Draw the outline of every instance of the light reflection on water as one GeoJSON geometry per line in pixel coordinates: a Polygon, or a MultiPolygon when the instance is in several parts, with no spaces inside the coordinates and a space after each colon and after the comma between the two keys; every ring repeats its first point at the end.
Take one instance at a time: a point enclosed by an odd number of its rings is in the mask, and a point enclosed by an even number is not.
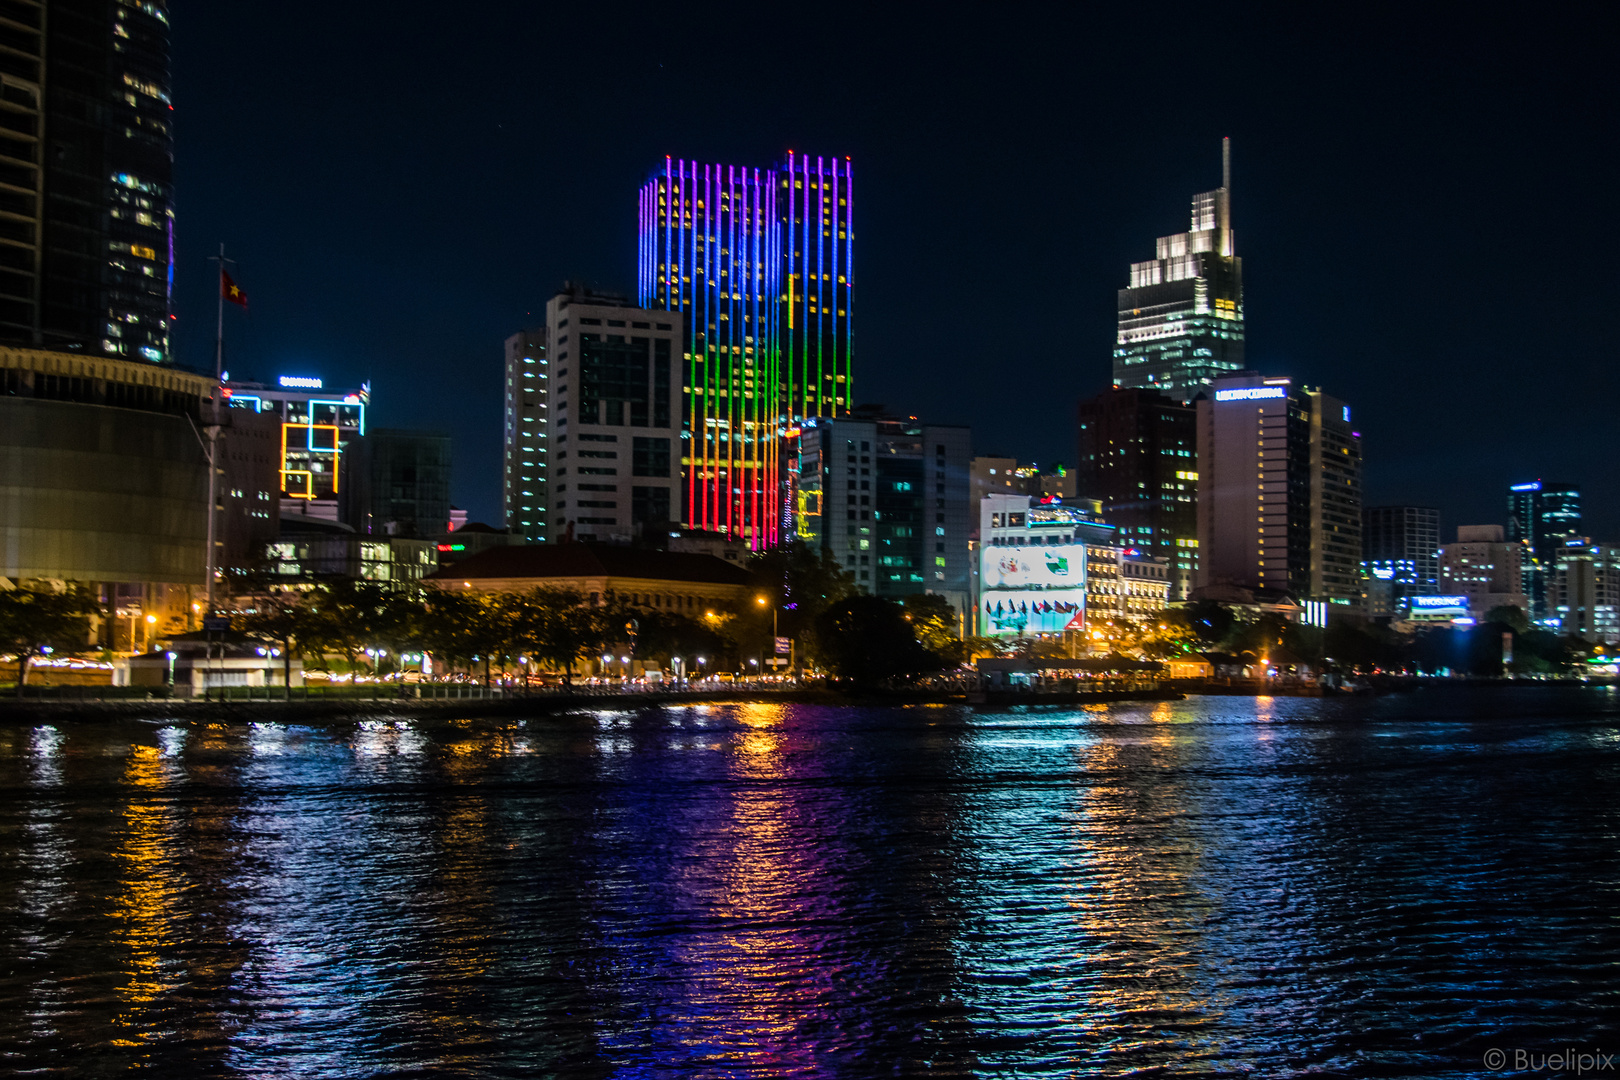
{"type": "Polygon", "coordinates": [[[1607,692],[1512,691],[1350,701],[1220,698],[1075,710],[837,709],[759,704],[517,720],[427,721],[382,717],[335,725],[105,722],[0,727],[0,1061],[8,1069],[101,1075],[129,1070],[258,1076],[962,1074],[1466,1076],[1487,1046],[1612,1045],[1620,963],[1619,739],[1607,692]]]}

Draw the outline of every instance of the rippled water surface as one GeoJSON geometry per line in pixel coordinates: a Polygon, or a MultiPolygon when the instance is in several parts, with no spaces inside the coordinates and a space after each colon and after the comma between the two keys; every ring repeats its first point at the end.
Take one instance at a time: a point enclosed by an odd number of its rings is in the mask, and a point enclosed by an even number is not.
{"type": "Polygon", "coordinates": [[[1105,1076],[1481,1076],[1487,1048],[1620,1047],[1620,704],[1609,690],[1479,690],[1343,701],[1222,698],[1080,710],[847,709],[751,705],[508,720],[364,720],[326,725],[105,721],[0,727],[0,1072],[256,1076],[723,1076],[939,1074],[1105,1076]]]}

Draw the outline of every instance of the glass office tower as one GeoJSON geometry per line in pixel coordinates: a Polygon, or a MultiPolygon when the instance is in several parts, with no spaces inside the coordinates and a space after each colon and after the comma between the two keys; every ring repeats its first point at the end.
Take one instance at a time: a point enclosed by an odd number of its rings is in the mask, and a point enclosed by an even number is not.
{"type": "Polygon", "coordinates": [[[0,52],[0,214],[0,341],[167,364],[172,360],[169,344],[173,256],[172,171],[173,155],[169,17],[164,2],[114,3],[98,0],[9,1],[0,15],[4,26],[0,52]]]}
{"type": "Polygon", "coordinates": [[[1118,292],[1118,329],[1113,371],[1113,386],[1127,388],[1151,388],[1183,401],[1189,401],[1217,377],[1244,369],[1244,324],[1241,259],[1237,257],[1231,224],[1229,139],[1223,142],[1223,184],[1219,189],[1193,196],[1190,231],[1158,239],[1156,258],[1131,265],[1130,286],[1118,292]]]}
{"type": "Polygon", "coordinates": [[[1531,602],[1533,616],[1539,619],[1548,617],[1547,589],[1550,573],[1558,559],[1564,537],[1580,533],[1582,528],[1579,485],[1539,480],[1510,486],[1508,502],[1507,540],[1524,544],[1523,584],[1531,602]]]}
{"type": "Polygon", "coordinates": [[[1362,571],[1368,587],[1371,614],[1391,616],[1400,608],[1401,602],[1413,596],[1438,594],[1439,590],[1440,521],[1438,508],[1417,506],[1382,506],[1363,509],[1362,547],[1362,571]]]}

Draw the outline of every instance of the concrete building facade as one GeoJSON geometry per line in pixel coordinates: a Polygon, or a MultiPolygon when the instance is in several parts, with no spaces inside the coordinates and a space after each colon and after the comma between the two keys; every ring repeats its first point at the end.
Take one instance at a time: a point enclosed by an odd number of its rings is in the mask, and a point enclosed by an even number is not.
{"type": "Polygon", "coordinates": [[[542,518],[549,543],[571,540],[622,543],[679,525],[682,508],[681,358],[683,326],[679,312],[635,308],[627,300],[570,286],[546,305],[551,397],[538,428],[549,450],[549,474],[542,518]]]}
{"type": "Polygon", "coordinates": [[[1351,428],[1349,406],[1314,389],[1293,386],[1291,380],[1246,372],[1213,381],[1211,392],[1197,401],[1199,567],[1195,587],[1226,586],[1274,593],[1346,607],[1356,606],[1360,599],[1361,464],[1359,434],[1351,428]]]}
{"type": "Polygon", "coordinates": [[[1456,542],[1441,546],[1438,553],[1439,577],[1439,594],[1469,596],[1469,610],[1481,618],[1496,606],[1513,606],[1529,613],[1532,605],[1524,587],[1522,554],[1524,543],[1507,541],[1503,526],[1497,525],[1458,526],[1456,542]]]}

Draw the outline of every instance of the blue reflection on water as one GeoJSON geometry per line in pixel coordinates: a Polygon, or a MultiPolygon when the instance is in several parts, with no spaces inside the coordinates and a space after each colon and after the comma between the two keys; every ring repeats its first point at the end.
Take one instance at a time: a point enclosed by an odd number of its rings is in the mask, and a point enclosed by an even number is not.
{"type": "Polygon", "coordinates": [[[335,725],[76,723],[0,729],[1,1060],[9,1068],[102,1074],[132,1069],[255,1076],[960,1074],[1468,1076],[1488,1046],[1598,1046],[1615,1037],[1620,750],[1611,694],[1576,691],[1461,692],[1364,701],[1217,698],[1079,710],[841,709],[761,704],[509,720],[430,721],[385,717],[335,725]]]}

